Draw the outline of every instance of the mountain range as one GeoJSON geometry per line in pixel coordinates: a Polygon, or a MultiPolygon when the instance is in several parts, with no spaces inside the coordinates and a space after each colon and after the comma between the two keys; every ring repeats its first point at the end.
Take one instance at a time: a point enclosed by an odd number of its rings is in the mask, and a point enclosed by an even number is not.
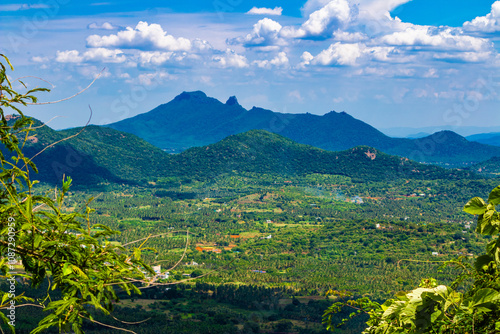
{"type": "Polygon", "coordinates": [[[500,155],[500,147],[492,146],[470,141],[451,131],[441,131],[425,137],[416,139],[400,138],[391,138],[368,124],[353,117],[344,112],[339,113],[332,111],[322,116],[314,115],[309,113],[299,114],[279,113],[256,107],[247,110],[240,105],[234,96],[229,98],[225,104],[199,91],[182,93],[166,104],[161,105],[150,111],[106,126],[133,134],[168,152],[177,153],[192,147],[196,147],[215,143],[231,135],[257,129],[264,130],[287,137],[298,143],[305,144],[331,151],[345,150],[362,145],[373,147],[385,153],[409,158],[421,162],[453,167],[463,167],[489,159],[500,155]]]}
{"type": "MultiPolygon", "coordinates": [[[[450,170],[436,166],[421,164],[402,157],[390,156],[370,147],[362,146],[339,152],[333,152],[298,143],[282,136],[263,130],[253,130],[228,137],[217,143],[189,149],[179,154],[168,154],[134,135],[104,127],[92,126],[60,131],[56,131],[44,125],[29,140],[24,150],[27,157],[32,156],[43,150],[34,160],[40,172],[35,178],[49,183],[60,184],[63,175],[71,176],[75,184],[84,186],[95,185],[102,182],[146,184],[164,177],[177,177],[183,179],[208,180],[221,175],[244,173],[261,173],[293,176],[317,173],[348,176],[360,182],[369,181],[385,181],[399,179],[454,179],[477,178],[476,174],[470,171],[450,170]],[[49,144],[69,138],[53,146],[49,144]]],[[[35,120],[35,125],[40,126],[39,122],[35,120]]]]}
{"type": "Polygon", "coordinates": [[[256,107],[246,111],[233,96],[225,103],[206,96],[203,92],[184,92],[171,101],[147,113],[106,126],[92,126],[56,131],[34,119],[34,125],[40,128],[30,137],[24,151],[28,157],[37,155],[34,160],[40,172],[37,178],[50,183],[60,183],[63,175],[71,175],[75,184],[88,185],[104,182],[143,184],[164,177],[204,180],[227,174],[244,172],[289,175],[301,175],[313,173],[344,175],[362,181],[386,181],[392,179],[437,179],[476,178],[479,171],[495,175],[500,157],[500,148],[470,141],[451,131],[442,131],[423,138],[413,139],[390,138],[369,125],[343,112],[339,113],[333,111],[325,115],[277,113],[256,107]],[[472,168],[463,171],[449,170],[415,161],[444,165],[448,167],[470,165],[472,168]],[[182,151],[178,154],[168,154],[173,151],[182,151]]]}

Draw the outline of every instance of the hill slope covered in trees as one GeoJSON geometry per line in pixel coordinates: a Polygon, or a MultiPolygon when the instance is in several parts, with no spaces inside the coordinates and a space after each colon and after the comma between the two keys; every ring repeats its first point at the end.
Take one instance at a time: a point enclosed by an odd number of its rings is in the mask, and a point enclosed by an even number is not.
{"type": "MultiPolygon", "coordinates": [[[[205,179],[229,173],[248,172],[287,175],[301,175],[317,173],[349,176],[361,181],[404,179],[439,179],[476,178],[475,174],[471,172],[448,170],[435,166],[424,165],[405,158],[388,155],[370,147],[362,146],[340,152],[331,152],[295,142],[285,137],[262,130],[255,130],[231,136],[215,144],[190,149],[175,155],[168,154],[139,138],[133,135],[108,128],[89,126],[79,133],[81,129],[55,131],[44,125],[30,141],[26,149],[28,155],[33,156],[51,144],[66,138],[68,139],[48,148],[33,160],[39,165],[39,180],[58,184],[64,174],[72,176],[75,184],[86,185],[96,184],[103,181],[119,183],[141,183],[171,176],[192,179],[205,179]]],[[[41,125],[37,120],[36,125],[41,125]]]]}

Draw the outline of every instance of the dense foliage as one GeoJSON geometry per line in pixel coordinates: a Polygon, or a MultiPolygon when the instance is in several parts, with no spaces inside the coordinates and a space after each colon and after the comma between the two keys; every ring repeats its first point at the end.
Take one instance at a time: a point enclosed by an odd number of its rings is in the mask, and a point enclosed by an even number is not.
{"type": "MultiPolygon", "coordinates": [[[[97,196],[92,205],[96,212],[90,217],[91,223],[104,224],[123,233],[109,240],[121,244],[159,234],[164,235],[147,242],[157,250],[143,254],[148,263],[161,264],[163,268],[171,268],[178,260],[186,244],[185,228],[190,230],[189,247],[182,263],[172,273],[166,283],[173,284],[194,273],[212,273],[187,284],[186,290],[198,292],[183,294],[182,299],[166,295],[164,286],[146,290],[140,298],[125,299],[117,311],[117,318],[131,322],[152,318],[143,324],[125,327],[143,333],[155,328],[159,331],[202,333],[214,331],[214,314],[232,312],[245,316],[231,316],[231,326],[241,328],[250,318],[261,330],[270,331],[281,321],[289,321],[294,324],[290,332],[319,330],[320,318],[304,311],[310,301],[319,301],[326,309],[324,293],[330,289],[348,289],[356,295],[368,295],[377,300],[389,298],[397,291],[412,288],[424,277],[433,276],[448,285],[459,272],[451,267],[436,275],[437,265],[434,261],[447,261],[462,253],[471,259],[482,251],[485,238],[470,232],[475,226],[468,215],[455,209],[467,199],[492,187],[497,180],[414,180],[396,179],[391,182],[354,182],[348,177],[315,174],[292,177],[250,173],[226,176],[204,182],[180,178],[160,178],[153,184],[146,184],[142,187],[128,185],[102,184],[84,191],[72,191],[65,202],[67,211],[75,210],[84,199],[92,195],[97,196]],[[247,288],[252,289],[252,304],[262,305],[257,309],[241,308],[239,292],[245,299],[247,288]],[[269,295],[260,292],[278,289],[284,292],[269,310],[269,295]],[[200,310],[197,293],[208,296],[214,308],[200,310]],[[286,309],[294,298],[300,300],[301,319],[286,309]],[[206,251],[200,252],[196,247],[221,249],[221,253],[206,251]],[[142,306],[140,313],[130,314],[130,308],[142,306]],[[352,203],[357,194],[365,203],[352,203]],[[218,291],[223,292],[216,297],[209,291],[218,291]],[[152,306],[155,302],[163,303],[161,307],[152,306]],[[161,319],[171,319],[166,325],[161,319]]],[[[356,324],[344,329],[345,333],[360,333],[366,318],[360,318],[356,324]]],[[[92,327],[92,331],[99,333],[110,330],[92,327]]]]}

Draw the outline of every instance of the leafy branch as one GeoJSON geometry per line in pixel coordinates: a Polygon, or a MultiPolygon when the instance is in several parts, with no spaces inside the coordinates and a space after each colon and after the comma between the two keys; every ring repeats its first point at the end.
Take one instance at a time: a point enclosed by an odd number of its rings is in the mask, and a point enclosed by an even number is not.
{"type": "MultiPolygon", "coordinates": [[[[128,279],[145,280],[145,273],[153,273],[152,269],[142,258],[142,252],[147,249],[143,244],[130,250],[108,241],[109,238],[119,233],[104,225],[90,223],[90,214],[95,211],[90,207],[91,199],[86,203],[83,212],[64,212],[63,204],[72,182],[70,177],[64,179],[60,190],[56,189],[54,198],[34,194],[36,182],[31,180],[30,171],[37,172],[36,164],[22,152],[30,133],[36,130],[31,119],[23,114],[19,107],[38,103],[38,98],[33,94],[40,92],[49,92],[44,88],[35,88],[21,94],[14,90],[7,74],[13,67],[8,58],[0,54],[0,109],[0,141],[2,145],[0,152],[0,249],[2,256],[9,253],[9,261],[15,259],[21,261],[25,274],[11,274],[12,265],[3,257],[0,262],[3,279],[13,279],[14,275],[29,278],[32,287],[37,287],[46,279],[49,283],[49,287],[44,298],[37,303],[22,295],[15,295],[4,291],[0,292],[0,310],[12,304],[16,307],[36,305],[48,313],[31,333],[39,333],[51,327],[58,327],[60,331],[72,331],[76,333],[83,333],[82,326],[84,318],[97,323],[89,309],[95,309],[107,315],[113,310],[113,304],[118,301],[117,290],[141,294],[137,284],[128,279]],[[52,298],[55,290],[61,294],[62,298],[52,298]],[[14,111],[15,117],[6,114],[14,111]]],[[[15,328],[15,323],[0,311],[0,317],[13,333],[15,328]]],[[[17,80],[25,87],[23,81],[17,80]]],[[[96,78],[85,90],[92,85],[96,78]]]]}

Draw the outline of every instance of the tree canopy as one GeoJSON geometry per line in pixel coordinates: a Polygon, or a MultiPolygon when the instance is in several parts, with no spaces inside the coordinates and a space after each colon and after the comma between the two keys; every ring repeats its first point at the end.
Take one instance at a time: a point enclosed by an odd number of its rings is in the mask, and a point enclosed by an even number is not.
{"type": "MultiPolygon", "coordinates": [[[[372,301],[368,298],[340,300],[349,297],[347,293],[333,292],[340,299],[325,311],[323,321],[329,330],[333,330],[337,327],[332,323],[332,316],[347,307],[354,310],[348,318],[352,318],[361,313],[369,313],[368,325],[363,334],[394,333],[500,333],[500,239],[496,237],[491,239],[486,246],[486,252],[475,259],[472,265],[468,263],[464,257],[445,262],[444,265],[457,267],[461,272],[449,286],[437,284],[436,280],[432,278],[423,280],[420,287],[409,292],[401,292],[382,304],[372,301]]],[[[477,216],[477,227],[476,232],[488,236],[498,235],[500,231],[500,216],[496,209],[500,202],[500,185],[492,190],[486,201],[479,197],[474,197],[464,206],[463,210],[468,213],[477,216]]],[[[339,325],[345,324],[349,319],[344,319],[339,325]]]]}

